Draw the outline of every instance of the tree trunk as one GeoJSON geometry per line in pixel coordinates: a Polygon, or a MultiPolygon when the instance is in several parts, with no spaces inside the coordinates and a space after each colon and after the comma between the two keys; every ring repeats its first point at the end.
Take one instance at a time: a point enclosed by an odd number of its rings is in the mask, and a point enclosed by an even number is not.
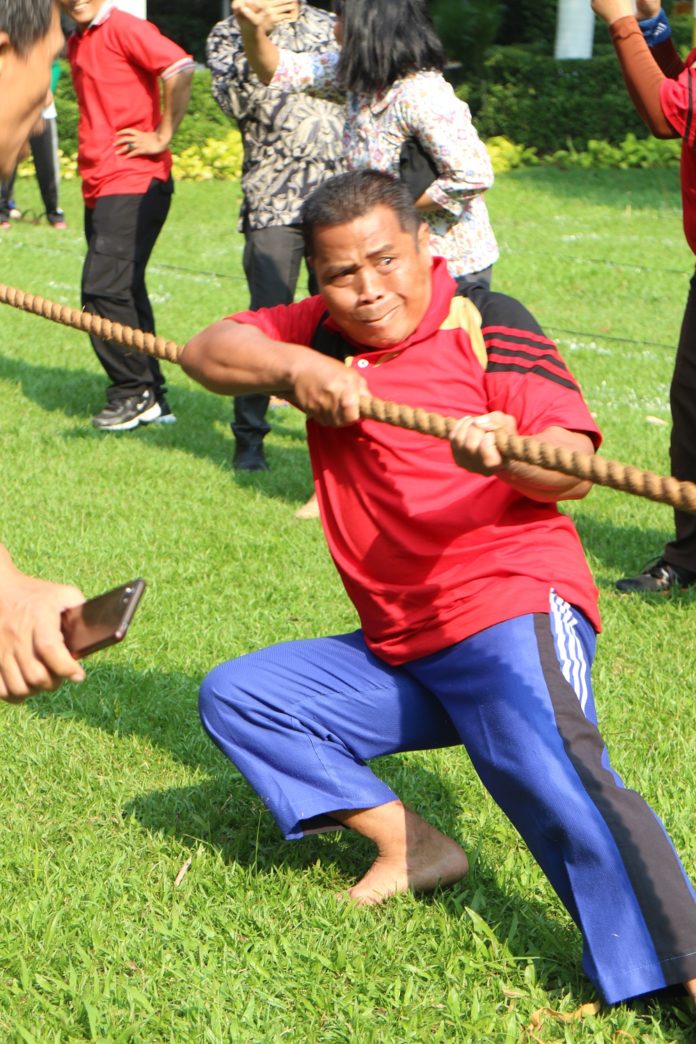
{"type": "Polygon", "coordinates": [[[588,59],[592,57],[592,53],[595,17],[588,0],[558,0],[555,49],[554,56],[558,59],[588,59]]]}

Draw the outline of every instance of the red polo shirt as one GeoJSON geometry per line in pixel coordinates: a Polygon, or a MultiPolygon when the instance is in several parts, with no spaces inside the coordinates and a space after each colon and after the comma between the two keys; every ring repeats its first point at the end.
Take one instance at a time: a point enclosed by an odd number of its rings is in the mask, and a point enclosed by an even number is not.
{"type": "Polygon", "coordinates": [[[83,195],[87,206],[94,206],[97,198],[108,195],[145,193],[152,178],[167,180],[171,169],[171,155],[168,149],[154,156],[117,155],[114,143],[116,132],[127,127],[149,132],[158,128],[161,119],[160,80],[194,64],[192,57],[176,44],[162,35],[152,23],[137,18],[107,4],[85,30],[72,33],[68,40],[68,56],[80,112],[78,165],[83,184],[83,195]]]}
{"type": "MultiPolygon", "coordinates": [[[[572,521],[554,505],[528,499],[499,478],[472,474],[455,465],[448,442],[368,419],[344,428],[330,428],[307,421],[309,448],[327,542],[348,594],[357,609],[368,646],[385,661],[396,664],[437,651],[497,623],[527,613],[549,611],[549,589],[580,608],[599,630],[596,590],[572,521]]],[[[450,416],[479,415],[498,409],[516,417],[520,433],[533,435],[552,425],[587,433],[598,445],[599,433],[575,381],[552,342],[544,336],[517,302],[498,294],[488,295],[493,305],[483,316],[482,334],[487,354],[487,367],[477,358],[466,330],[456,323],[452,309],[454,286],[443,259],[435,259],[431,307],[417,329],[395,349],[371,350],[357,345],[347,364],[359,368],[373,395],[450,416]]],[[[272,339],[310,345],[325,307],[319,296],[292,305],[236,314],[233,319],[258,326],[272,339]]]]}
{"type": "Polygon", "coordinates": [[[696,72],[694,66],[696,51],[692,51],[686,60],[686,67],[676,80],[665,78],[662,82],[660,90],[660,101],[665,115],[678,134],[682,137],[681,166],[681,181],[683,212],[683,222],[686,239],[692,251],[696,253],[696,72]]]}

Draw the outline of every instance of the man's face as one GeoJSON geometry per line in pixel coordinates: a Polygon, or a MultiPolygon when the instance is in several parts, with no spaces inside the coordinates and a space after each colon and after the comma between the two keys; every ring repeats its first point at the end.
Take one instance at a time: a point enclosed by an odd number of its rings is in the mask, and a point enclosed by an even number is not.
{"type": "Polygon", "coordinates": [[[63,37],[57,9],[54,5],[51,25],[47,34],[39,40],[23,55],[16,53],[6,32],[0,32],[0,94],[2,98],[0,109],[0,176],[7,177],[11,175],[20,152],[46,104],[51,78],[51,64],[63,46],[63,37]]]}
{"type": "Polygon", "coordinates": [[[401,229],[396,214],[388,206],[378,205],[361,217],[341,225],[316,227],[313,234],[312,263],[322,297],[332,318],[352,340],[372,348],[391,347],[401,342],[415,330],[429,306],[431,295],[430,273],[432,261],[428,246],[428,226],[422,223],[416,235],[401,229]]]}
{"type": "Polygon", "coordinates": [[[94,19],[106,0],[59,0],[61,6],[65,12],[78,26],[83,27],[88,26],[94,19]]]}

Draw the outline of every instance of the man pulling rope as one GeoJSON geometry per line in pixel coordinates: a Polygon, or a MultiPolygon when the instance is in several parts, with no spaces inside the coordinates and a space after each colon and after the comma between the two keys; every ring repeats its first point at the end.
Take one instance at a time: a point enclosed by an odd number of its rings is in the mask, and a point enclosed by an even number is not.
{"type": "Polygon", "coordinates": [[[182,368],[206,387],[221,394],[274,393],[289,398],[308,414],[308,443],[324,529],[333,559],[361,622],[354,633],[276,645],[221,664],[201,686],[200,709],[205,730],[262,797],[287,839],[346,825],[374,841],[378,858],[348,893],[357,903],[374,904],[397,892],[452,884],[468,870],[465,851],[401,802],[366,764],[374,757],[398,751],[462,744],[491,794],[522,835],[584,937],[584,969],[610,1004],[681,981],[696,999],[696,907],[693,890],[663,828],[645,802],[615,776],[596,722],[590,672],[599,622],[596,592],[574,527],[555,502],[585,496],[590,482],[506,457],[499,451],[499,431],[514,442],[519,430],[570,454],[587,455],[601,438],[576,383],[553,344],[519,302],[474,285],[463,307],[442,259],[431,259],[426,232],[404,189],[387,175],[362,170],[330,180],[309,197],[303,211],[308,250],[321,295],[292,305],[241,313],[213,325],[189,341],[181,357],[182,368]],[[361,417],[367,399],[401,399],[458,416],[446,443],[361,417]],[[481,321],[467,324],[468,303],[481,321]]]}

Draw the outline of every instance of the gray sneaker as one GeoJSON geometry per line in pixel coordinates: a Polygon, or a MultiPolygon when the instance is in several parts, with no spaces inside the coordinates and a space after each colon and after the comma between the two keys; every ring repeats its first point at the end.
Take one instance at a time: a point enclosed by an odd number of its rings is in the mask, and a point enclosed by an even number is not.
{"type": "Polygon", "coordinates": [[[114,431],[125,431],[134,429],[141,424],[156,423],[173,423],[176,419],[164,398],[157,399],[154,392],[148,388],[144,393],[127,397],[108,403],[104,409],[92,418],[92,424],[97,430],[114,431]]]}

